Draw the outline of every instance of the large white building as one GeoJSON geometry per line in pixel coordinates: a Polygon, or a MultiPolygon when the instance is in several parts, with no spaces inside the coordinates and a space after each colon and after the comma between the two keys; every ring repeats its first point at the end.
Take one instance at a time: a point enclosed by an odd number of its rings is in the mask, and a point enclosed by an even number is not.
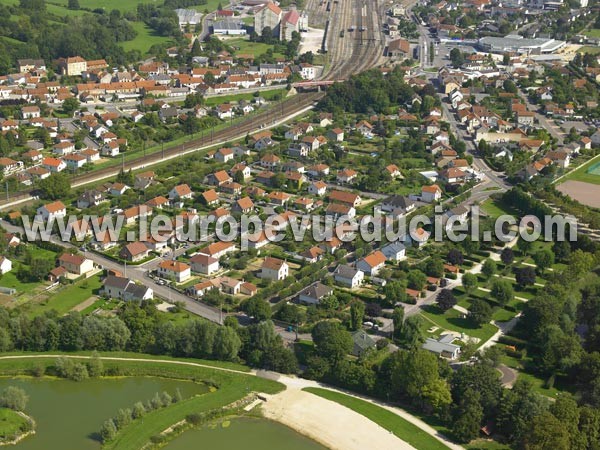
{"type": "Polygon", "coordinates": [[[524,38],[518,35],[508,35],[504,37],[497,37],[487,36],[479,39],[478,44],[483,51],[495,53],[515,52],[520,54],[535,55],[548,54],[556,52],[565,46],[567,42],[558,40],[540,38],[530,39],[524,38]]]}

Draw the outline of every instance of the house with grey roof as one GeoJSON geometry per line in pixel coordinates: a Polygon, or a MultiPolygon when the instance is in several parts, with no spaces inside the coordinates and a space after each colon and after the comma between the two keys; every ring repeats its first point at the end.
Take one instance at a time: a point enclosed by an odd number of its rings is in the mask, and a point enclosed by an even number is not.
{"type": "Polygon", "coordinates": [[[354,356],[360,357],[361,356],[370,349],[375,347],[376,343],[364,330],[358,330],[352,333],[353,347],[351,354],[354,356]]]}
{"type": "Polygon", "coordinates": [[[334,279],[338,284],[352,288],[359,287],[362,283],[364,279],[364,272],[347,265],[339,265],[334,274],[334,279]]]}
{"type": "Polygon", "coordinates": [[[441,335],[437,340],[433,338],[427,338],[425,342],[421,345],[423,349],[431,352],[436,354],[441,357],[452,360],[459,358],[461,347],[452,343],[456,340],[456,337],[451,334],[441,335]]]}
{"type": "Polygon", "coordinates": [[[299,302],[304,304],[311,305],[319,304],[322,299],[332,294],[334,289],[320,282],[316,282],[306,288],[299,293],[298,300],[299,302]]]}
{"type": "Polygon", "coordinates": [[[380,206],[382,212],[393,213],[393,215],[398,216],[404,215],[414,210],[416,205],[414,201],[405,196],[399,195],[393,195],[383,200],[380,206]]]}
{"type": "Polygon", "coordinates": [[[405,245],[400,242],[391,242],[381,248],[381,251],[385,256],[387,260],[397,262],[402,260],[406,258],[406,249],[405,245]]]}
{"type": "Polygon", "coordinates": [[[137,301],[152,299],[153,297],[153,290],[143,285],[139,285],[128,278],[110,275],[105,278],[101,292],[105,297],[125,300],[129,301],[134,300],[139,300],[137,301]]]}

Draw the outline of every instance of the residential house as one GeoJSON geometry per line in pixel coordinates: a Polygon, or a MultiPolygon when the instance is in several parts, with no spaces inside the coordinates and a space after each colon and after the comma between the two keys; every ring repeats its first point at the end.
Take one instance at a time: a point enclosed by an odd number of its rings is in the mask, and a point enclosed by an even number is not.
{"type": "Polygon", "coordinates": [[[222,170],[208,175],[206,179],[207,184],[216,186],[220,186],[227,182],[232,182],[233,178],[224,170],[222,170]]]}
{"type": "Polygon", "coordinates": [[[352,332],[353,348],[351,354],[354,356],[359,357],[369,350],[375,348],[376,343],[363,329],[352,332]]]}
{"type": "Polygon", "coordinates": [[[214,258],[219,259],[229,253],[237,251],[235,246],[233,242],[223,242],[219,241],[209,245],[198,251],[198,253],[205,254],[213,257],[214,258]]]}
{"type": "Polygon", "coordinates": [[[0,256],[0,275],[4,275],[12,270],[12,262],[11,260],[4,256],[0,256]]]}
{"type": "Polygon", "coordinates": [[[346,184],[350,184],[354,182],[356,180],[358,173],[355,171],[351,169],[346,168],[342,170],[340,170],[337,174],[336,179],[338,183],[346,184]]]}
{"type": "Polygon", "coordinates": [[[382,212],[393,213],[394,216],[399,216],[407,214],[414,210],[416,205],[414,201],[405,196],[397,195],[393,195],[383,200],[380,206],[382,212]]]}
{"type": "Polygon", "coordinates": [[[209,275],[216,272],[220,270],[220,265],[218,259],[213,257],[206,254],[198,253],[193,256],[190,260],[191,268],[193,272],[209,275]]]}
{"type": "Polygon", "coordinates": [[[372,276],[376,276],[379,271],[384,267],[386,260],[385,255],[380,251],[375,251],[356,262],[356,267],[366,274],[372,276]]]}
{"type": "Polygon", "coordinates": [[[442,195],[442,191],[440,187],[434,184],[429,186],[423,186],[421,189],[421,201],[428,203],[436,202],[440,200],[442,195]]]}
{"type": "Polygon", "coordinates": [[[150,250],[143,242],[137,241],[126,245],[120,250],[119,255],[120,258],[131,262],[136,262],[148,257],[150,250]]]}
{"type": "Polygon", "coordinates": [[[121,299],[127,301],[140,301],[153,299],[153,290],[143,285],[139,285],[127,278],[109,275],[103,280],[103,287],[101,291],[104,296],[110,298],[121,299]]]}
{"type": "Polygon", "coordinates": [[[230,148],[220,148],[215,154],[214,156],[215,160],[221,163],[225,163],[231,160],[233,160],[234,156],[234,151],[230,148]]]}
{"type": "Polygon", "coordinates": [[[356,216],[356,211],[354,207],[348,204],[335,203],[331,203],[327,206],[326,213],[327,216],[332,216],[336,221],[340,217],[347,216],[350,220],[356,216]]]}
{"type": "Polygon", "coordinates": [[[59,266],[65,268],[69,273],[80,276],[86,274],[94,269],[94,264],[92,260],[82,257],[84,256],[65,253],[58,258],[58,262],[59,266]]]}
{"type": "Polygon", "coordinates": [[[312,195],[321,196],[325,195],[327,189],[327,185],[325,182],[321,181],[315,181],[310,184],[308,188],[308,192],[312,195]]]}
{"type": "Polygon", "coordinates": [[[57,173],[63,171],[67,166],[65,162],[61,159],[54,158],[50,157],[47,157],[42,160],[42,167],[48,170],[52,173],[57,173]]]}
{"type": "Polygon", "coordinates": [[[339,284],[353,289],[358,287],[362,284],[364,277],[364,272],[360,270],[347,265],[339,265],[336,269],[334,273],[334,280],[339,284]]]}
{"type": "Polygon", "coordinates": [[[82,209],[88,208],[91,206],[97,206],[104,201],[107,201],[103,193],[99,191],[95,190],[88,190],[79,196],[77,200],[77,208],[82,209]]]}
{"type": "Polygon", "coordinates": [[[344,132],[342,129],[338,128],[334,128],[334,129],[329,130],[326,135],[327,138],[332,141],[337,142],[343,142],[344,140],[344,132]]]}
{"type": "Polygon", "coordinates": [[[382,247],[381,251],[387,260],[397,262],[402,260],[406,258],[406,247],[400,242],[392,242],[382,247]]]}
{"type": "Polygon", "coordinates": [[[244,197],[235,201],[232,206],[232,211],[244,214],[247,214],[253,211],[254,207],[254,204],[250,198],[251,197],[244,197]]]}
{"type": "Polygon", "coordinates": [[[193,193],[189,185],[185,184],[181,184],[176,186],[172,188],[168,195],[170,201],[177,200],[181,200],[190,199],[193,197],[193,193]]]}
{"type": "Polygon", "coordinates": [[[271,257],[266,257],[263,262],[261,269],[261,278],[275,281],[279,281],[283,280],[288,276],[289,272],[289,267],[287,263],[283,260],[277,258],[271,257]]]}
{"type": "Polygon", "coordinates": [[[330,192],[329,197],[330,201],[335,202],[346,204],[356,207],[360,205],[362,201],[361,197],[357,194],[351,192],[345,191],[334,190],[330,192]]]}
{"type": "Polygon", "coordinates": [[[303,304],[310,305],[318,305],[323,298],[330,296],[333,292],[333,288],[330,287],[320,282],[316,282],[301,291],[298,296],[298,301],[303,304]]]}
{"type": "Polygon", "coordinates": [[[167,260],[160,263],[157,269],[157,274],[162,278],[175,280],[175,281],[180,283],[185,281],[191,277],[191,270],[190,266],[185,263],[174,260],[167,260]]]}
{"type": "Polygon", "coordinates": [[[51,221],[61,217],[66,217],[66,208],[64,204],[60,201],[54,201],[56,202],[49,203],[42,206],[37,209],[37,216],[39,216],[45,221],[51,221]]]}
{"type": "Polygon", "coordinates": [[[432,352],[445,359],[454,360],[458,359],[460,355],[461,347],[453,343],[456,339],[455,335],[449,334],[441,335],[439,339],[427,338],[421,347],[425,350],[432,352]]]}

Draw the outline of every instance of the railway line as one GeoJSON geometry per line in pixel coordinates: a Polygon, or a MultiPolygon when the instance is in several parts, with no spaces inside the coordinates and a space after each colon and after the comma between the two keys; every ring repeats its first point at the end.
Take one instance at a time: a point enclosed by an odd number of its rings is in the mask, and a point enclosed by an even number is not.
{"type": "MultiPolygon", "coordinates": [[[[352,0],[326,0],[319,6],[325,14],[329,7],[329,29],[327,35],[327,48],[333,59],[323,76],[324,80],[344,79],[355,73],[359,73],[377,64],[383,52],[383,40],[380,25],[382,19],[380,1],[352,0]],[[345,30],[344,37],[340,38],[341,30],[345,30]],[[347,31],[352,27],[356,29],[351,32],[347,31]]],[[[122,169],[126,171],[130,169],[135,170],[157,164],[221,143],[238,139],[249,133],[254,133],[284,118],[293,116],[314,104],[326,94],[322,92],[301,93],[284,100],[279,104],[220,131],[204,130],[202,135],[183,144],[166,147],[161,151],[131,159],[121,164],[95,170],[72,178],[72,186],[77,187],[114,176],[122,169]]],[[[0,210],[6,209],[15,203],[28,201],[34,198],[35,193],[30,190],[22,190],[0,200],[0,210]]]]}

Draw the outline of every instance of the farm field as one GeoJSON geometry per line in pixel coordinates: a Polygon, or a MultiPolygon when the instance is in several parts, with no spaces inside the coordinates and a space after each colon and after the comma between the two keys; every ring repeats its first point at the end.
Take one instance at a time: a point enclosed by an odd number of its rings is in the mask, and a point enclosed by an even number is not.
{"type": "Polygon", "coordinates": [[[172,42],[169,38],[156,35],[152,29],[142,22],[131,22],[132,26],[137,33],[137,36],[132,40],[123,42],[122,46],[125,51],[138,50],[144,55],[153,45],[162,44],[168,44],[172,42]]]}
{"type": "MultiPolygon", "coordinates": [[[[102,8],[108,11],[115,9],[117,9],[123,12],[134,11],[139,3],[157,3],[150,0],[79,0],[80,7],[92,9],[102,8]]],[[[68,4],[68,0],[52,0],[52,3],[67,6],[68,4]]]]}

